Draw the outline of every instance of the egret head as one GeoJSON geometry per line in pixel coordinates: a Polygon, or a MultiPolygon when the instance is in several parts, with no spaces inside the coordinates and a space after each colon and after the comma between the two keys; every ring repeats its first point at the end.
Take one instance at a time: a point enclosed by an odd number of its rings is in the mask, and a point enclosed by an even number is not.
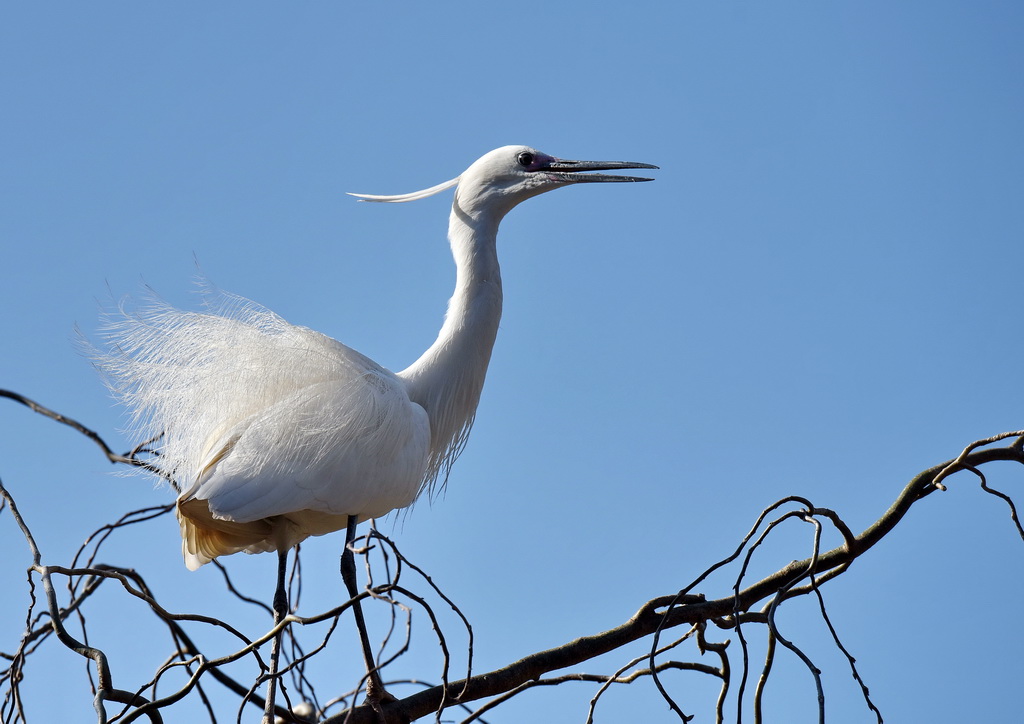
{"type": "Polygon", "coordinates": [[[559,159],[527,146],[511,145],[493,150],[476,161],[459,177],[430,188],[408,194],[394,196],[352,195],[367,201],[402,202],[427,197],[458,184],[455,203],[467,213],[474,214],[482,212],[502,216],[519,203],[527,199],[553,189],[576,183],[650,181],[650,178],[594,173],[589,172],[628,169],[658,169],[654,165],[630,162],[584,161],[559,159]]]}
{"type": "Polygon", "coordinates": [[[587,172],[640,168],[655,169],[654,165],[628,162],[578,161],[556,158],[527,146],[511,145],[491,151],[471,165],[460,177],[457,193],[458,203],[468,211],[492,208],[502,215],[522,201],[553,189],[575,183],[651,181],[650,178],[592,173],[587,172]]]}

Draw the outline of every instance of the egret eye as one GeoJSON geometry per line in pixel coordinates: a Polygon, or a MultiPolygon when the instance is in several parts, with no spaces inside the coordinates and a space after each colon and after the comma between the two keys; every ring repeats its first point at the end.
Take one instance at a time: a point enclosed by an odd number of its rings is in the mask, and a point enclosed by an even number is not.
{"type": "Polygon", "coordinates": [[[524,167],[529,167],[534,163],[535,159],[534,155],[529,152],[522,152],[517,156],[517,160],[520,165],[524,167]]]}

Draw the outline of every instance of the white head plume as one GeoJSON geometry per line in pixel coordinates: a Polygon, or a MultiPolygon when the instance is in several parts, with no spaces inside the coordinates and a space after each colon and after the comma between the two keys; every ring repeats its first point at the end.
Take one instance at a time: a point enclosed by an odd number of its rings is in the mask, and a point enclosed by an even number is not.
{"type": "Polygon", "coordinates": [[[426,189],[405,194],[397,195],[372,195],[352,193],[347,194],[363,201],[391,203],[398,203],[416,200],[428,197],[441,192],[458,184],[462,175],[437,185],[426,189]]]}

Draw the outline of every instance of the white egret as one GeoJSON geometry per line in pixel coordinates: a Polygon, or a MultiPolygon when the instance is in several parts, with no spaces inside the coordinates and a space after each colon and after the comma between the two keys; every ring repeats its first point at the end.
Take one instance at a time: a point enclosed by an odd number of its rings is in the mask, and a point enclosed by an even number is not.
{"type": "MultiPolygon", "coordinates": [[[[502,292],[495,240],[501,219],[519,202],[553,189],[576,183],[648,181],[652,179],[586,172],[622,169],[655,169],[649,163],[565,161],[524,146],[506,146],[484,155],[457,178],[426,190],[398,196],[353,195],[368,201],[401,202],[424,198],[456,185],[448,234],[457,269],[456,288],[437,341],[410,367],[395,374],[332,338],[287,322],[266,309],[233,297],[210,312],[183,312],[159,303],[110,321],[108,329],[112,351],[100,360],[112,387],[133,412],[143,436],[162,434],[160,454],[152,464],[180,486],[177,507],[186,565],[193,570],[219,556],[239,552],[279,551],[283,570],[285,553],[304,538],[347,528],[347,545],[354,539],[356,523],[412,504],[425,489],[444,481],[472,426],[501,314],[502,292]]],[[[355,597],[354,568],[345,575],[350,594],[355,597]]]]}

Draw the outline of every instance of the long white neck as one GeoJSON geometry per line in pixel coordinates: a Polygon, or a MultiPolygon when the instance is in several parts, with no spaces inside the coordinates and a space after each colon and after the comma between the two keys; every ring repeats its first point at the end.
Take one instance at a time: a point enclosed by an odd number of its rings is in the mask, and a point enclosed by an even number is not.
{"type": "Polygon", "coordinates": [[[443,480],[466,440],[476,412],[500,319],[502,306],[502,289],[496,249],[497,229],[503,216],[462,207],[457,192],[450,217],[449,237],[457,271],[455,291],[450,301],[444,323],[435,342],[415,363],[398,374],[406,383],[410,398],[426,410],[431,425],[431,449],[427,482],[431,484],[439,477],[443,480]]]}

